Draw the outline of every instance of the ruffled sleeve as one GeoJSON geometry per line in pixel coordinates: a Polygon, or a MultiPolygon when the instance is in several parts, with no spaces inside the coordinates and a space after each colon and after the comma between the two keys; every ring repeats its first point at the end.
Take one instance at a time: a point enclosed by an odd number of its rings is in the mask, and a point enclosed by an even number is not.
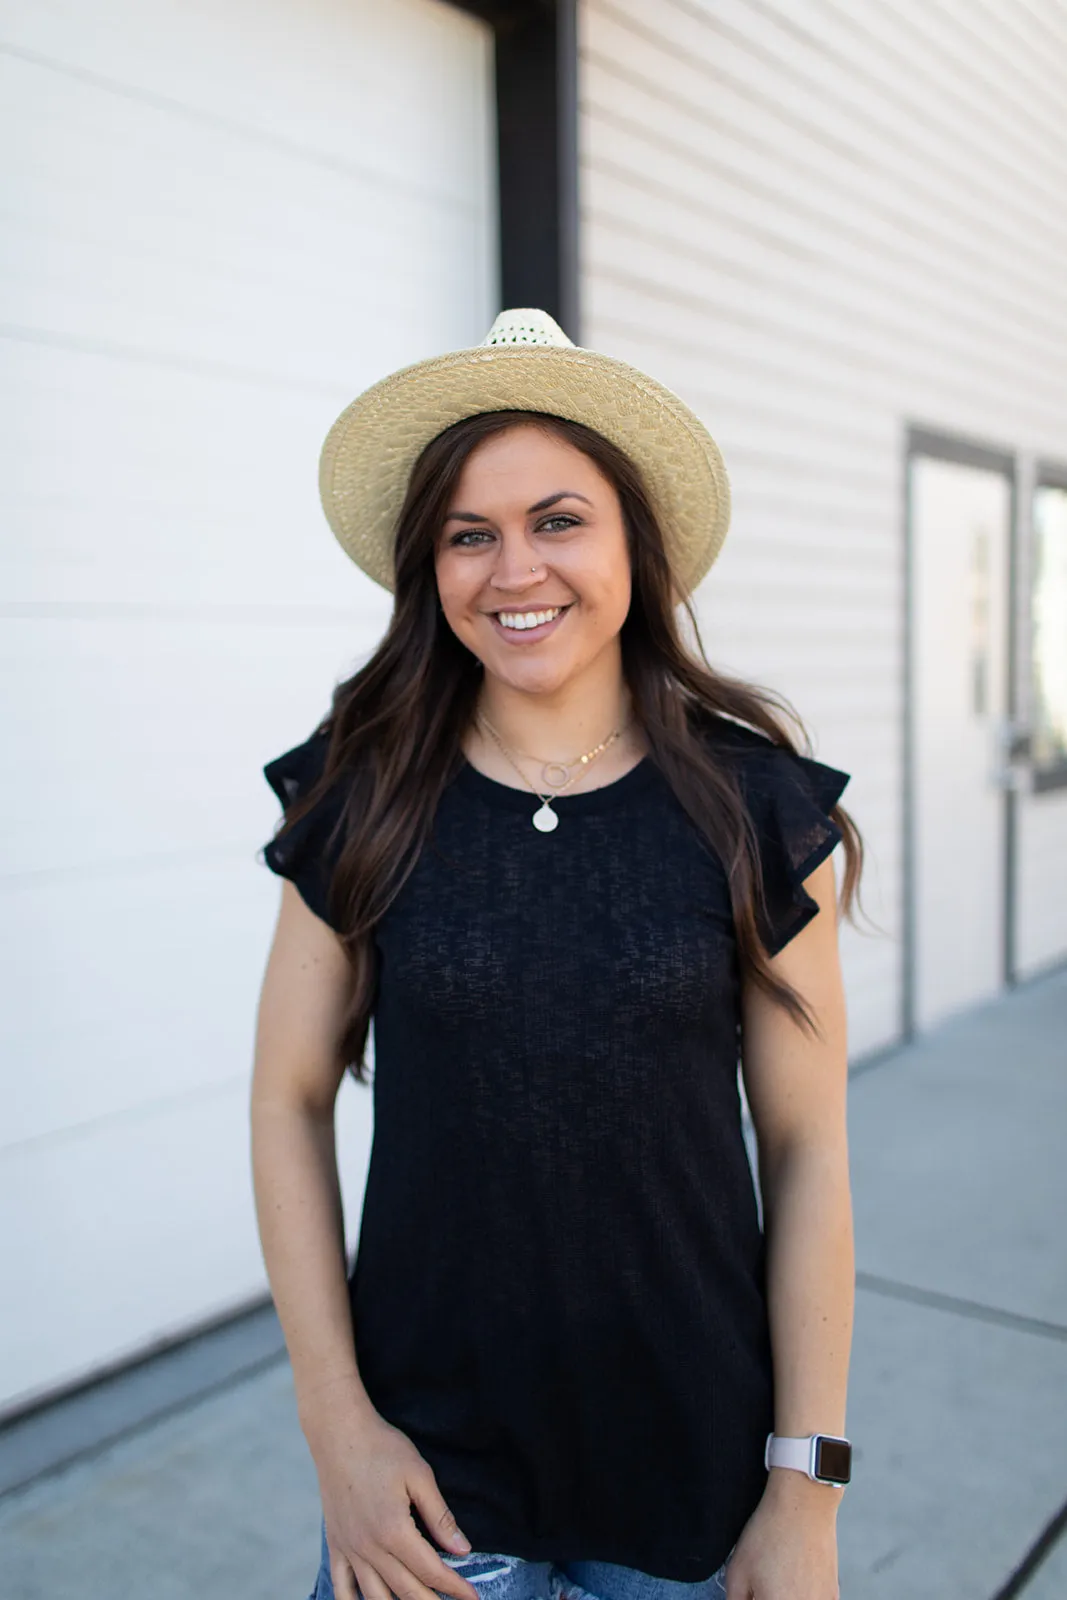
{"type": "Polygon", "coordinates": [[[760,931],[769,954],[776,954],[818,914],[818,904],[803,887],[804,880],[828,857],[844,836],[829,814],[851,779],[848,773],[771,743],[762,735],[746,729],[732,729],[728,741],[740,757],[738,768],[741,784],[758,836],[768,918],[760,919],[760,931]]]}
{"type": "MultiPolygon", "coordinates": [[[[330,885],[341,843],[333,835],[342,811],[342,796],[338,789],[332,790],[281,839],[272,839],[262,849],[263,860],[273,872],[292,881],[310,909],[324,921],[336,929],[330,910],[330,885]]],[[[323,773],[329,736],[317,731],[308,740],[274,759],[263,768],[264,776],[286,812],[307,794],[323,773]]]]}

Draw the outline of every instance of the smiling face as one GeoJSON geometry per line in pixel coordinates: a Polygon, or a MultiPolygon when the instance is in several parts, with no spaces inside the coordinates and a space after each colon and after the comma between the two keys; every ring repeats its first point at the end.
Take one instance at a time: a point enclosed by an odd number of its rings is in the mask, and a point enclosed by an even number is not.
{"type": "Polygon", "coordinates": [[[435,573],[444,616],[455,634],[482,662],[486,672],[517,691],[538,694],[555,694],[603,659],[605,650],[619,656],[619,633],[631,602],[630,560],[622,511],[614,486],[583,452],[538,425],[517,425],[486,439],[471,452],[457,482],[435,550],[435,573]]]}

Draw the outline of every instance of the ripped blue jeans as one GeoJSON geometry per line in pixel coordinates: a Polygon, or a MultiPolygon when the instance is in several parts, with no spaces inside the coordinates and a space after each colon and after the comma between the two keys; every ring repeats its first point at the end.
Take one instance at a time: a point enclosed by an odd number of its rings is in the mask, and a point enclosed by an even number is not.
{"type": "MultiPolygon", "coordinates": [[[[652,1576],[625,1566],[597,1560],[562,1561],[531,1561],[510,1554],[474,1552],[459,1555],[438,1551],[441,1559],[471,1583],[485,1600],[724,1600],[726,1564],[708,1578],[695,1582],[682,1582],[652,1576]]],[[[321,1564],[310,1600],[335,1600],[325,1533],[323,1528],[321,1564]]]]}

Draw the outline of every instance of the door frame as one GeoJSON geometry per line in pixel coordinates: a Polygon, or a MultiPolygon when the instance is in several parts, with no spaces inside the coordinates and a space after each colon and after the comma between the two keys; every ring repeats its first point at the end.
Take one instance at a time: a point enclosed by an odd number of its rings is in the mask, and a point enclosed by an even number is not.
{"type": "Polygon", "coordinates": [[[448,0],[452,4],[491,26],[494,36],[498,203],[498,258],[501,308],[535,306],[551,314],[575,343],[581,343],[579,224],[578,0],[448,0]]]}
{"type": "MultiPolygon", "coordinates": [[[[916,565],[911,484],[913,460],[921,456],[994,471],[1007,478],[1009,491],[1009,524],[1006,538],[1004,704],[1009,723],[1017,717],[1019,493],[1015,451],[916,424],[907,424],[903,457],[903,705],[901,765],[902,777],[902,894],[901,1036],[907,1041],[916,1034],[917,888],[915,878],[917,811],[915,788],[916,713],[913,662],[915,624],[913,598],[916,565]]],[[[1006,988],[1016,983],[1017,797],[1013,787],[1001,789],[1002,904],[1001,909],[1001,981],[1006,988]]]]}
{"type": "MultiPolygon", "coordinates": [[[[1033,465],[1033,471],[1029,487],[1028,532],[1033,537],[1033,501],[1038,489],[1045,487],[1067,490],[1067,464],[1039,458],[1033,465]]],[[[1034,768],[1031,777],[1031,792],[1035,794],[1047,793],[1067,787],[1067,762],[1054,768],[1034,768]]],[[[1028,682],[1028,692],[1032,692],[1033,677],[1032,642],[1032,567],[1033,554],[1031,549],[1028,567],[1029,586],[1026,605],[1027,655],[1025,666],[1028,682]]]]}

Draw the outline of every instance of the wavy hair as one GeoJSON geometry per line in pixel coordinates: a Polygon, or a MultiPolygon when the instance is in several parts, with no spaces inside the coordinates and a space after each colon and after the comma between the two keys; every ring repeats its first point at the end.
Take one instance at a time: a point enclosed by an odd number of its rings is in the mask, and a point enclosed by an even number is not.
{"type": "MultiPolygon", "coordinates": [[[[331,842],[339,850],[330,887],[330,912],[352,964],[353,981],[341,1045],[345,1061],[360,1081],[368,1080],[365,1054],[377,983],[373,936],[375,926],[399,893],[428,837],[441,795],[462,764],[461,743],[474,714],[482,677],[482,663],[455,637],[439,605],[434,564],[435,549],[455,486],[468,457],[483,441],[517,425],[536,425],[583,452],[613,485],[621,504],[632,569],[632,603],[619,635],[624,676],[651,754],[681,805],[726,869],[741,968],[807,1032],[819,1032],[804,999],[772,969],[757,923],[765,904],[757,835],[734,772],[713,760],[699,729],[718,715],[746,724],[794,753],[811,754],[811,742],[798,715],[782,695],[716,671],[706,657],[692,604],[679,599],[662,532],[640,473],[624,452],[583,424],[540,412],[498,411],[468,417],[447,428],[427,444],[412,469],[396,532],[394,609],[386,633],[367,663],[335,689],[330,711],[319,728],[329,739],[322,778],[287,811],[275,838],[283,836],[342,779],[344,800],[331,842]],[[694,644],[683,641],[681,616],[687,617],[694,644]],[[786,722],[793,722],[805,748],[791,737],[786,722]]],[[[837,804],[829,814],[841,830],[846,861],[839,909],[853,921],[864,857],[862,838],[847,811],[837,804]]]]}

